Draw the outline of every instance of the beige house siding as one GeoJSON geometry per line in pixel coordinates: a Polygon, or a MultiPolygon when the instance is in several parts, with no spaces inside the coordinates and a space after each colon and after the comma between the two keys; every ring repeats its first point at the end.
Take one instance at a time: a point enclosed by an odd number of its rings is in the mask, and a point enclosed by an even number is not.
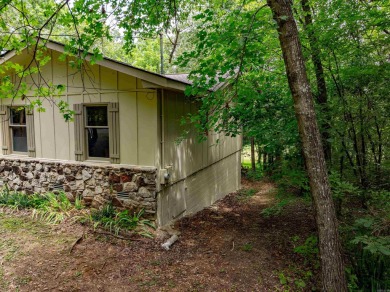
{"type": "Polygon", "coordinates": [[[181,126],[180,121],[183,115],[197,111],[197,104],[192,102],[182,93],[166,90],[162,91],[162,141],[163,155],[161,168],[168,168],[171,175],[169,183],[162,186],[158,196],[158,223],[163,225],[174,219],[190,213],[198,211],[211,204],[225,195],[240,188],[240,163],[241,137],[229,137],[216,133],[209,133],[207,141],[198,143],[194,130],[181,126]],[[191,134],[178,144],[178,139],[184,130],[189,130],[191,134]]]}
{"type": "Polygon", "coordinates": [[[205,207],[209,206],[217,200],[222,198],[229,193],[237,190],[241,187],[240,164],[240,152],[237,152],[213,164],[200,171],[193,174],[180,181],[162,189],[157,198],[157,204],[158,208],[157,215],[157,220],[159,225],[164,225],[173,220],[189,214],[197,212],[205,207]]]}
{"type": "MultiPolygon", "coordinates": [[[[67,66],[66,63],[58,60],[60,53],[52,50],[47,50],[51,58],[50,63],[42,67],[42,75],[44,80],[59,84],[66,84],[66,91],[61,97],[55,97],[55,101],[64,100],[69,103],[70,108],[73,109],[73,104],[80,104],[115,102],[119,102],[120,153],[120,164],[152,166],[156,165],[156,160],[158,148],[157,125],[157,98],[156,91],[152,89],[143,89],[141,80],[99,65],[86,65],[85,73],[81,76],[80,72],[67,66]]],[[[36,158],[43,158],[67,160],[75,160],[74,122],[66,122],[52,102],[43,99],[44,112],[34,112],[36,158]]],[[[12,103],[10,99],[1,99],[1,105],[22,105],[33,98],[27,95],[26,101],[16,100],[12,103]]],[[[27,63],[29,58],[20,55],[12,59],[21,63],[27,63]]],[[[32,84],[31,78],[25,82],[32,84]]],[[[38,80],[38,76],[34,76],[34,80],[38,80]]]]}
{"type": "Polygon", "coordinates": [[[240,150],[241,148],[241,137],[231,137],[225,136],[221,133],[210,133],[206,141],[199,143],[193,129],[185,128],[179,124],[183,116],[189,113],[194,113],[197,109],[197,105],[184,96],[184,94],[166,90],[164,90],[162,95],[163,119],[164,128],[163,131],[163,141],[164,155],[162,168],[171,167],[172,182],[179,180],[240,150]],[[184,130],[190,130],[190,136],[179,143],[177,139],[182,135],[184,130]]]}
{"type": "MultiPolygon", "coordinates": [[[[119,103],[119,162],[130,169],[126,176],[119,173],[123,166],[97,163],[98,167],[104,167],[108,170],[119,168],[116,176],[111,175],[107,179],[106,186],[112,188],[120,197],[127,196],[135,203],[139,195],[154,201],[132,207],[148,206],[151,215],[155,212],[155,200],[157,200],[157,220],[159,225],[163,225],[174,219],[197,211],[213,203],[227,194],[240,188],[240,165],[241,137],[227,137],[220,133],[210,133],[206,142],[198,143],[194,129],[187,128],[189,135],[178,144],[178,139],[185,129],[181,124],[181,118],[185,115],[196,112],[199,105],[183,95],[186,84],[158,75],[105,59],[92,66],[86,62],[83,74],[58,60],[62,46],[51,42],[47,51],[51,58],[50,63],[43,67],[41,73],[43,77],[33,76],[35,81],[49,81],[56,85],[61,84],[66,85],[66,91],[59,97],[53,98],[57,102],[61,100],[67,101],[71,110],[77,104],[119,103]],[[162,169],[166,169],[171,176],[168,182],[160,184],[162,169]],[[132,191],[133,181],[140,185],[136,194],[132,191]],[[148,170],[151,166],[154,172],[150,176],[148,170]],[[144,172],[149,174],[142,178],[144,172]]],[[[75,195],[82,194],[84,199],[90,196],[100,196],[95,189],[95,183],[89,180],[91,175],[100,175],[89,167],[96,162],[75,162],[75,123],[65,121],[52,101],[42,99],[44,112],[35,111],[29,118],[34,123],[34,130],[35,158],[14,155],[2,157],[4,168],[11,161],[16,159],[21,166],[31,162],[35,166],[47,163],[58,170],[62,168],[61,163],[70,164],[74,169],[74,176],[81,177],[84,169],[85,189],[78,189],[71,183],[62,178],[55,181],[45,182],[48,189],[54,184],[60,183],[75,195]]],[[[29,93],[24,101],[18,100],[0,99],[1,108],[27,104],[34,99],[33,94],[29,93]]],[[[21,55],[12,56],[12,61],[27,64],[31,59],[31,53],[26,48],[21,55]]],[[[39,185],[33,186],[31,180],[29,191],[35,191],[44,187],[39,185]]],[[[22,190],[24,187],[12,181],[14,189],[22,190]]],[[[12,168],[3,174],[12,179],[12,168]]],[[[26,82],[33,86],[33,80],[29,76],[26,82]]],[[[1,128],[0,142],[5,131],[1,128]]],[[[111,121],[117,121],[116,112],[111,121]]],[[[78,123],[78,129],[82,129],[82,123],[78,123]]],[[[79,110],[83,106],[76,106],[79,110]]]]}

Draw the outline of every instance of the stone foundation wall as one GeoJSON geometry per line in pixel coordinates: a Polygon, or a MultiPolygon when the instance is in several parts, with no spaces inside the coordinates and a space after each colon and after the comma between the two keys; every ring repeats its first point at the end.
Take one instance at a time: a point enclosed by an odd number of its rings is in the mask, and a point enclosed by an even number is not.
{"type": "Polygon", "coordinates": [[[148,218],[155,218],[157,208],[156,203],[156,168],[106,164],[98,164],[34,159],[28,158],[16,158],[0,157],[0,183],[15,191],[23,191],[27,193],[42,193],[50,191],[64,191],[70,200],[74,200],[78,196],[82,199],[85,205],[97,208],[110,201],[118,208],[128,209],[132,212],[137,212],[143,208],[148,218]]]}

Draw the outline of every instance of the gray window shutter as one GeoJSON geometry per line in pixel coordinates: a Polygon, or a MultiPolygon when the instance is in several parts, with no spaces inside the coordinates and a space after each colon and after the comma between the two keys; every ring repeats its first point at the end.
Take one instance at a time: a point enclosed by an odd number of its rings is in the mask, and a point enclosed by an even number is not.
{"type": "Polygon", "coordinates": [[[36,148],[35,141],[34,124],[34,120],[33,109],[30,109],[26,108],[26,119],[27,137],[28,157],[36,157],[36,148]]]}
{"type": "Polygon", "coordinates": [[[119,103],[109,103],[108,106],[108,113],[109,139],[109,143],[110,159],[111,163],[120,163],[120,144],[119,121],[119,103]]]}
{"type": "Polygon", "coordinates": [[[81,104],[74,104],[74,122],[75,144],[75,160],[78,161],[84,161],[85,159],[85,136],[83,110],[83,105],[81,104]]]}
{"type": "Polygon", "coordinates": [[[6,155],[10,154],[11,149],[10,142],[11,142],[10,138],[9,119],[10,118],[9,113],[8,107],[5,105],[0,105],[0,117],[1,121],[2,139],[2,152],[5,156],[6,155]]]}

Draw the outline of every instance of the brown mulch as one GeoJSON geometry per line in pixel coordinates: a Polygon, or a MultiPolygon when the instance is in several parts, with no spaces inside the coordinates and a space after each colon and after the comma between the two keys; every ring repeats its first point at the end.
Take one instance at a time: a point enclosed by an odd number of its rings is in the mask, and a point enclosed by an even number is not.
{"type": "MultiPolygon", "coordinates": [[[[268,218],[262,216],[261,211],[274,203],[276,190],[274,185],[268,181],[256,182],[243,181],[243,189],[254,189],[258,192],[253,197],[247,198],[234,194],[229,195],[212,206],[189,217],[184,218],[175,223],[175,229],[180,231],[179,239],[168,252],[161,248],[161,241],[148,239],[137,241],[127,241],[92,233],[78,224],[50,227],[40,224],[32,226],[29,217],[25,220],[28,226],[23,226],[19,229],[0,229],[0,291],[271,291],[298,290],[294,283],[307,268],[304,258],[293,251],[294,245],[293,237],[300,239],[300,243],[315,231],[315,226],[310,205],[297,200],[285,207],[280,215],[268,218]],[[288,282],[281,280],[285,275],[288,282]]],[[[311,280],[306,279],[304,290],[311,290],[316,273],[311,280]]],[[[0,220],[16,216],[6,214],[0,220]]]]}

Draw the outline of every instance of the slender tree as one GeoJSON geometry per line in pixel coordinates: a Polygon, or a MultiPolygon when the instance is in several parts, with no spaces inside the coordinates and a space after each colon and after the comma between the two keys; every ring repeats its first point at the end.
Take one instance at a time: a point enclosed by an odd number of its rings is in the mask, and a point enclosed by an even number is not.
{"type": "Polygon", "coordinates": [[[250,138],[251,144],[251,168],[254,173],[256,171],[256,167],[255,152],[255,138],[253,137],[250,138]]]}
{"type": "Polygon", "coordinates": [[[308,0],[301,0],[301,4],[304,15],[304,26],[307,33],[308,38],[311,51],[311,59],[314,67],[317,89],[316,100],[322,111],[323,117],[321,121],[321,131],[322,141],[324,148],[325,159],[330,167],[331,164],[331,145],[329,141],[330,137],[330,117],[328,103],[328,96],[323,65],[320,54],[321,54],[318,39],[313,28],[313,22],[310,4],[309,4],[308,0]]]}
{"type": "Polygon", "coordinates": [[[292,93],[301,141],[313,199],[319,236],[319,243],[321,263],[322,279],[322,283],[324,291],[347,291],[346,280],[337,225],[337,220],[334,206],[331,194],[330,188],[320,133],[318,128],[310,86],[308,81],[300,43],[298,31],[293,15],[290,0],[266,0],[272,11],[274,19],[277,23],[277,27],[279,34],[279,39],[283,54],[290,89],[292,93]]]}

